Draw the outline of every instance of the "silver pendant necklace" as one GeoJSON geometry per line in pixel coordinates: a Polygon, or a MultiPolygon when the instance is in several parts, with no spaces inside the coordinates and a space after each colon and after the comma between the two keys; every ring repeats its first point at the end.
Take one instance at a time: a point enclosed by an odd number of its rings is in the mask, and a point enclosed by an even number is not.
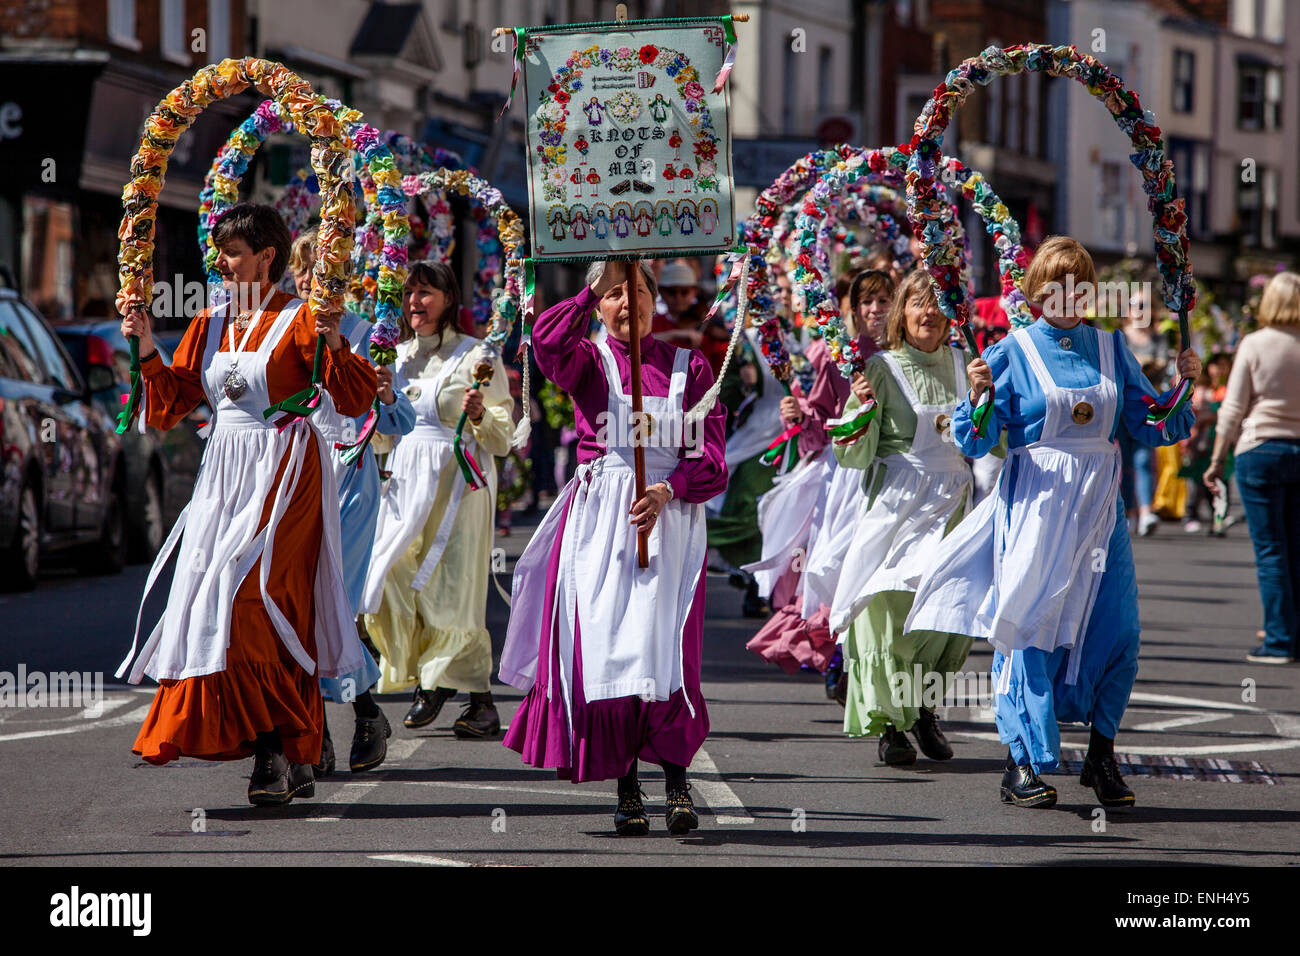
{"type": "Polygon", "coordinates": [[[237,402],[247,390],[247,383],[233,362],[223,382],[223,389],[228,398],[233,402],[237,402]]]}

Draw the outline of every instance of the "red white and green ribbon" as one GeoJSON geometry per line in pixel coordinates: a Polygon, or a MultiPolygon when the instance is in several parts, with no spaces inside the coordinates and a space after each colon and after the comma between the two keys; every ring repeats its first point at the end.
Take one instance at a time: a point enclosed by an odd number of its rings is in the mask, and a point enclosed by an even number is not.
{"type": "Polygon", "coordinates": [[[725,38],[727,45],[723,63],[716,78],[712,92],[716,94],[721,92],[735,64],[737,40],[732,16],[728,15],[721,18],[722,25],[725,32],[725,38]]]}
{"type": "MultiPolygon", "coordinates": [[[[1181,378],[1177,386],[1165,402],[1149,396],[1142,396],[1148,408],[1146,424],[1163,430],[1168,421],[1191,397],[1194,390],[1194,382],[1187,378],[1181,378]]],[[[1179,310],[1180,337],[1180,351],[1188,349],[1191,345],[1187,311],[1186,307],[1179,310]]]]}
{"type": "Polygon", "coordinates": [[[525,34],[524,28],[515,28],[511,29],[513,45],[513,59],[511,84],[507,98],[496,119],[500,121],[512,104],[518,82],[521,76],[525,46],[524,38],[525,34]]]}
{"type": "Polygon", "coordinates": [[[876,417],[878,410],[878,404],[872,399],[868,404],[860,408],[853,418],[842,418],[830,420],[825,426],[825,430],[835,445],[846,446],[854,443],[864,434],[871,422],[876,417]]]}
{"type": "Polygon", "coordinates": [[[773,466],[780,464],[782,473],[789,470],[798,458],[797,439],[802,430],[799,424],[790,426],[768,445],[762,455],[761,460],[764,465],[773,466]]]}

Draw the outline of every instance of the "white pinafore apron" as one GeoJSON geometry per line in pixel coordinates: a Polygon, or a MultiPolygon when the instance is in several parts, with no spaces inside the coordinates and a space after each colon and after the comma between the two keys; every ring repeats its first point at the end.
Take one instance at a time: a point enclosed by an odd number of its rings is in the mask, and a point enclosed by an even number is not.
{"type": "MultiPolygon", "coordinates": [[[[559,685],[567,711],[572,714],[575,624],[580,620],[584,699],[589,702],[633,695],[663,701],[683,687],[682,636],[702,573],[706,546],[706,520],[703,506],[674,499],[665,505],[649,535],[649,568],[637,567],[637,536],[627,514],[635,499],[634,451],[630,441],[607,442],[605,455],[581,467],[551,508],[516,565],[512,586],[512,612],[500,667],[500,679],[526,692],[535,682],[540,635],[559,633],[559,685]],[[554,621],[542,621],[544,580],[567,501],[568,509],[561,546],[554,621]]],[[[645,455],[647,485],[666,480],[678,465],[690,351],[677,348],[668,397],[645,396],[642,407],[656,422],[645,455]]],[[[631,402],[622,389],[615,358],[603,340],[598,345],[609,389],[608,420],[612,423],[629,421],[631,402]]]]}
{"type": "MultiPolygon", "coordinates": [[[[761,358],[762,352],[756,329],[744,330],[755,355],[760,357],[757,364],[762,383],[762,394],[752,399],[752,407],[744,423],[731,434],[726,443],[725,462],[729,474],[733,474],[740,465],[762,452],[786,427],[780,416],[780,403],[784,390],[772,373],[766,361],[761,358]]],[[[711,499],[706,506],[708,513],[720,516],[726,499],[726,492],[711,499]]]]}
{"type": "MultiPolygon", "coordinates": [[[[922,405],[915,389],[894,355],[886,352],[881,356],[916,416],[917,426],[909,451],[880,458],[867,473],[865,495],[880,481],[873,505],[857,520],[836,589],[829,621],[832,631],[843,635],[876,595],[885,591],[912,590],[907,583],[913,564],[929,543],[942,539],[948,524],[956,511],[970,507],[971,469],[951,436],[951,422],[957,403],[922,405]]],[[[966,380],[964,353],[944,345],[952,355],[955,390],[960,393],[966,380]]]]}
{"type": "Polygon", "coordinates": [[[807,620],[814,616],[822,606],[829,608],[832,603],[856,523],[867,511],[869,500],[863,488],[864,471],[846,467],[835,462],[814,514],[805,566],[800,583],[802,598],[802,619],[807,620]]]}
{"type": "MultiPolygon", "coordinates": [[[[332,398],[328,392],[323,392],[317,410],[311,417],[311,422],[321,434],[329,453],[335,477],[336,487],[342,492],[351,471],[356,470],[356,464],[349,465],[342,460],[343,450],[335,449],[335,443],[353,444],[357,439],[358,435],[354,419],[338,412],[332,398]]],[[[362,316],[357,316],[351,329],[344,331],[345,336],[355,354],[363,355],[370,321],[362,316]]]]}
{"type": "MultiPolygon", "coordinates": [[[[361,610],[374,615],[381,607],[385,579],[423,529],[437,497],[440,476],[446,465],[454,459],[454,430],[441,423],[437,402],[439,392],[480,340],[466,336],[443,362],[434,378],[404,379],[402,369],[415,345],[397,359],[394,381],[407,393],[417,417],[413,430],[400,438],[389,462],[391,473],[382,494],[373,553],[366,579],[361,610]]],[[[411,587],[422,591],[445,550],[466,483],[457,472],[446,510],[411,587]]],[[[473,442],[466,436],[468,450],[473,451],[473,442]]],[[[488,492],[495,496],[493,484],[488,492]]],[[[489,479],[496,470],[488,470],[489,479]]]]}
{"type": "Polygon", "coordinates": [[[798,556],[806,557],[818,503],[823,495],[834,466],[834,451],[828,446],[799,462],[793,470],[776,478],[772,489],[759,497],[757,519],[762,538],[761,559],[741,567],[754,575],[760,595],[770,596],[778,581],[791,567],[798,556]]]}
{"type": "Polygon", "coordinates": [[[282,643],[305,672],[333,678],[361,669],[366,651],[357,637],[343,579],[337,493],[326,445],[317,435],[314,453],[308,447],[314,428],[302,418],[282,430],[262,414],[271,404],[266,368],[273,349],[290,328],[303,302],[295,298],[283,308],[255,353],[242,348],[265,313],[260,308],[237,343],[233,322],[229,327],[230,351],[219,351],[224,315],[211,315],[204,355],[203,385],[213,416],[192,499],[178,518],[149,572],[131,651],[116,673],[120,678],[130,666],[129,682],[138,684],[144,674],[156,680],[188,678],[224,671],[235,595],[259,557],[262,602],[282,643]],[[314,583],[314,633],[317,659],[313,661],[290,624],[267,592],[276,530],[292,498],[308,452],[320,455],[323,530],[314,583]],[[144,602],[179,544],[167,607],[134,663],[144,602]],[[246,389],[232,401],[224,386],[233,367],[244,380],[246,389]],[[273,496],[272,510],[266,527],[257,531],[264,505],[273,496]],[[287,456],[288,463],[278,487],[272,487],[278,470],[287,456]]]}
{"type": "MultiPolygon", "coordinates": [[[[1100,382],[1093,387],[1061,388],[1052,380],[1029,329],[1017,330],[1010,335],[1024,354],[1045,396],[1046,412],[1040,441],[1011,450],[994,492],[937,548],[921,579],[906,630],[939,630],[986,638],[1006,656],[1030,646],[1046,651],[1073,645],[1066,681],[1076,682],[1084,632],[1105,566],[1105,546],[1114,527],[1121,468],[1119,450],[1109,438],[1118,412],[1119,397],[1115,374],[1115,338],[1080,325],[1076,334],[1098,336],[1100,382]]],[[[1004,683],[1012,668],[1003,667],[1004,683]]]]}

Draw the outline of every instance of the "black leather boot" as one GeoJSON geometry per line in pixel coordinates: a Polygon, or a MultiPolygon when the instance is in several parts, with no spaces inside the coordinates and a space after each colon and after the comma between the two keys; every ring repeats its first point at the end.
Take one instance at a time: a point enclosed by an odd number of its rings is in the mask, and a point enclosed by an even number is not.
{"type": "Polygon", "coordinates": [[[289,776],[290,766],[281,749],[259,739],[255,752],[253,769],[249,779],[248,796],[250,803],[256,806],[279,806],[289,803],[294,795],[289,776]]]}
{"type": "Polygon", "coordinates": [[[491,739],[500,732],[500,722],[498,713],[494,705],[490,692],[470,693],[470,702],[453,726],[454,734],[461,739],[491,739]]]}
{"type": "Polygon", "coordinates": [[[742,603],[742,615],[747,618],[765,618],[771,616],[772,610],[768,602],[759,595],[757,582],[751,578],[746,590],[742,603]]]}
{"type": "Polygon", "coordinates": [[[937,716],[933,710],[922,708],[919,715],[912,728],[912,732],[922,752],[931,760],[950,760],[953,756],[953,750],[940,728],[937,716]]]}
{"type": "Polygon", "coordinates": [[[1102,735],[1093,727],[1089,747],[1084,759],[1080,777],[1081,785],[1092,787],[1102,806],[1116,808],[1131,807],[1135,805],[1135,796],[1132,790],[1125,785],[1113,753],[1113,740],[1102,735]]]}
{"type": "Polygon", "coordinates": [[[614,825],[617,834],[621,836],[646,836],[649,832],[649,823],[642,800],[643,792],[637,787],[629,790],[619,789],[618,802],[614,815],[614,825]]]}
{"type": "Polygon", "coordinates": [[[384,713],[379,711],[376,717],[357,717],[350,752],[349,764],[351,772],[356,773],[372,770],[380,765],[386,757],[387,746],[386,741],[393,731],[384,713]]]}
{"type": "Polygon", "coordinates": [[[413,702],[402,722],[408,729],[417,729],[428,725],[436,719],[444,703],[457,694],[454,689],[438,687],[432,693],[417,686],[413,696],[413,702]]]}
{"type": "Polygon", "coordinates": [[[1006,766],[1001,782],[1001,798],[1004,803],[1009,803],[1022,807],[1050,807],[1056,805],[1057,793],[1054,787],[1041,781],[1031,765],[1017,765],[1009,754],[1006,766]]]}
{"type": "Polygon", "coordinates": [[[666,822],[669,833],[676,836],[684,835],[699,826],[699,820],[689,793],[691,788],[689,784],[682,784],[681,786],[669,788],[666,793],[666,822]]]}
{"type": "Polygon", "coordinates": [[[879,759],[888,766],[907,766],[915,763],[917,756],[917,752],[905,735],[892,725],[888,725],[879,740],[878,751],[879,759]]]}
{"type": "Polygon", "coordinates": [[[315,792],[314,788],[315,778],[313,765],[307,764],[291,764],[289,766],[289,782],[293,797],[298,798],[309,798],[314,797],[315,792]]]}
{"type": "Polygon", "coordinates": [[[319,762],[313,768],[315,778],[322,778],[330,775],[336,770],[336,758],[327,722],[323,728],[323,735],[321,757],[319,762]]]}

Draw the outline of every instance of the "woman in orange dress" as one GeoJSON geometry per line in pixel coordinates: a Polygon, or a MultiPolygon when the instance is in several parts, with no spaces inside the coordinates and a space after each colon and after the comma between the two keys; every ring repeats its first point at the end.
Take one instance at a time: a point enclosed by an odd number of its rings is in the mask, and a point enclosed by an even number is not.
{"type": "Polygon", "coordinates": [[[271,207],[244,203],[231,208],[213,230],[223,284],[234,300],[203,311],[191,322],[168,367],[156,354],[146,313],[135,309],[123,319],[122,334],[139,336],[147,424],[171,429],[205,401],[214,412],[193,497],[163,546],[146,583],[145,597],[176,552],[167,607],[137,657],[136,643],[117,674],[137,684],[146,673],[161,684],[132,750],[157,765],[184,755],[213,761],[255,757],[248,798],[256,805],[280,805],[315,791],[311,767],[321,756],[323,712],[318,677],[338,677],[357,668],[366,652],[356,634],[342,576],[337,495],[327,449],[309,420],[263,415],[264,409],[310,386],[318,335],[325,339],[321,381],[342,415],[362,415],[376,395],[377,379],[373,365],[352,352],[339,331],[340,314],[316,315],[308,305],[274,288],[289,262],[290,237],[281,217],[271,207]]]}

